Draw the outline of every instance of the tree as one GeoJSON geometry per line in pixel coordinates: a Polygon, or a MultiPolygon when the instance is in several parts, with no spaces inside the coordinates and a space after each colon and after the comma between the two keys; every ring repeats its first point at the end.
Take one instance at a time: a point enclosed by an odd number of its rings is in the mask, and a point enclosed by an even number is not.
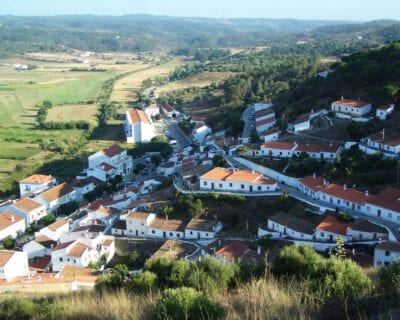
{"type": "Polygon", "coordinates": [[[49,214],[45,216],[41,219],[41,221],[45,226],[49,225],[54,222],[56,221],[56,219],[53,215],[49,214]]]}
{"type": "Polygon", "coordinates": [[[250,135],[250,142],[252,143],[256,143],[260,142],[260,135],[259,137],[258,133],[253,133],[251,134],[250,135]]]}
{"type": "Polygon", "coordinates": [[[197,218],[204,214],[205,210],[202,200],[200,198],[194,199],[193,198],[189,196],[186,201],[187,211],[189,215],[193,218],[197,218]]]}
{"type": "Polygon", "coordinates": [[[387,266],[381,267],[379,271],[379,280],[380,286],[386,296],[394,301],[399,305],[400,297],[400,262],[394,262],[387,266]]]}
{"type": "Polygon", "coordinates": [[[151,140],[151,142],[158,143],[168,143],[168,140],[166,136],[164,135],[158,135],[154,137],[151,140]]]}
{"type": "Polygon", "coordinates": [[[42,104],[44,108],[48,109],[52,107],[52,102],[48,100],[44,100],[42,104]]]}
{"type": "Polygon", "coordinates": [[[151,161],[155,167],[158,167],[160,165],[161,161],[161,157],[157,155],[152,155],[151,157],[151,161]]]}
{"type": "Polygon", "coordinates": [[[11,238],[6,238],[2,241],[2,246],[3,244],[4,248],[10,250],[14,248],[15,246],[15,240],[11,238]]]}
{"type": "Polygon", "coordinates": [[[336,258],[340,259],[344,259],[346,258],[346,254],[344,246],[344,241],[342,237],[338,237],[336,242],[335,249],[335,254],[336,258]]]}
{"type": "Polygon", "coordinates": [[[130,287],[134,292],[143,293],[151,292],[152,289],[156,286],[157,282],[157,275],[154,273],[149,271],[145,271],[143,272],[138,274],[132,278],[132,283],[131,281],[130,287]]]}
{"type": "Polygon", "coordinates": [[[247,146],[243,145],[241,145],[237,150],[239,154],[243,154],[247,152],[249,149],[247,146]]]}
{"type": "Polygon", "coordinates": [[[225,165],[226,163],[226,162],[223,156],[219,154],[216,154],[212,159],[213,165],[216,167],[221,167],[225,165]]]}
{"type": "Polygon", "coordinates": [[[165,290],[164,294],[156,309],[155,318],[160,320],[164,319],[185,320],[189,319],[210,320],[226,319],[226,311],[217,303],[212,301],[204,294],[192,288],[182,287],[175,289],[169,289],[165,290]]]}
{"type": "Polygon", "coordinates": [[[32,302],[25,299],[19,298],[13,297],[15,298],[6,299],[0,303],[0,319],[17,320],[30,320],[35,318],[35,314],[38,310],[36,305],[32,302]]]}

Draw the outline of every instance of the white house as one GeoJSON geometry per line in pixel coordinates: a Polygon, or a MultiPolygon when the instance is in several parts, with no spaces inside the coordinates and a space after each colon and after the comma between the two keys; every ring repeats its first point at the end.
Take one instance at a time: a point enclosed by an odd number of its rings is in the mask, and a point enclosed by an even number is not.
{"type": "Polygon", "coordinates": [[[309,113],[298,116],[293,122],[292,122],[288,124],[288,131],[295,132],[305,131],[310,129],[310,113],[309,113]]]}
{"type": "Polygon", "coordinates": [[[80,238],[76,240],[68,242],[60,243],[54,248],[51,254],[52,268],[53,271],[59,271],[66,265],[78,267],[87,267],[92,262],[103,262],[108,263],[113,257],[115,253],[115,244],[114,237],[100,235],[93,239],[87,238],[80,238]]]}
{"type": "Polygon", "coordinates": [[[10,211],[20,216],[25,219],[26,226],[39,220],[44,217],[47,213],[46,206],[30,198],[21,198],[18,200],[14,200],[10,201],[3,206],[0,207],[0,212],[10,211]]]}
{"type": "Polygon", "coordinates": [[[260,148],[261,154],[265,156],[275,157],[280,158],[291,158],[295,149],[297,148],[297,144],[296,143],[286,142],[271,141],[263,144],[260,148]]]}
{"type": "Polygon", "coordinates": [[[102,181],[92,176],[82,179],[74,179],[71,183],[72,187],[75,189],[76,193],[76,201],[82,201],[84,197],[84,195],[92,191],[99,185],[103,182],[102,181]]]}
{"type": "Polygon", "coordinates": [[[20,181],[19,182],[19,187],[20,195],[21,197],[25,195],[36,195],[42,192],[43,191],[48,189],[56,184],[56,179],[50,175],[46,175],[34,174],[20,181]]]}
{"type": "Polygon", "coordinates": [[[219,191],[224,191],[240,193],[259,193],[272,192],[278,190],[277,182],[273,179],[268,178],[257,172],[238,169],[229,169],[217,167],[206,173],[200,177],[200,190],[219,191]]]}
{"type": "Polygon", "coordinates": [[[85,173],[89,176],[93,176],[100,180],[104,182],[113,177],[120,174],[123,178],[129,175],[133,172],[133,161],[132,157],[128,155],[126,150],[122,148],[117,145],[113,145],[96,153],[88,157],[88,168],[85,173]]]}
{"type": "Polygon", "coordinates": [[[366,203],[363,209],[363,213],[367,215],[380,218],[384,220],[400,224],[400,189],[392,187],[388,187],[381,192],[375,195],[369,195],[366,199],[366,203]]]}
{"type": "Polygon", "coordinates": [[[177,118],[180,114],[180,112],[178,111],[169,104],[167,103],[161,107],[161,109],[165,116],[167,116],[169,118],[177,118]]]}
{"type": "Polygon", "coordinates": [[[400,243],[396,242],[391,242],[385,241],[380,243],[379,243],[375,246],[374,253],[374,267],[378,267],[385,266],[389,265],[394,262],[400,262],[400,243]]]}
{"type": "Polygon", "coordinates": [[[124,126],[127,143],[149,142],[154,136],[154,129],[153,124],[151,120],[144,111],[137,109],[133,109],[126,112],[126,116],[124,126]]]}
{"type": "Polygon", "coordinates": [[[319,193],[319,200],[334,206],[339,209],[351,210],[356,211],[362,211],[366,202],[367,202],[369,196],[367,192],[361,192],[352,188],[349,188],[345,185],[341,186],[336,184],[327,184],[319,193]]]}
{"type": "Polygon", "coordinates": [[[152,221],[157,217],[154,213],[139,212],[135,211],[130,211],[126,217],[126,234],[127,236],[136,237],[147,237],[149,234],[149,226],[152,221]]]}
{"type": "Polygon", "coordinates": [[[360,241],[379,240],[383,240],[388,238],[388,232],[385,228],[370,222],[367,220],[359,218],[355,220],[347,230],[347,235],[350,241],[360,241]]]}
{"type": "Polygon", "coordinates": [[[127,232],[127,228],[126,219],[117,219],[113,224],[111,230],[111,234],[114,236],[126,236],[127,232]]]}
{"type": "Polygon", "coordinates": [[[254,110],[256,112],[263,110],[270,109],[274,106],[273,105],[270,101],[264,102],[265,101],[262,101],[254,103],[251,106],[254,110]]]}
{"type": "Polygon", "coordinates": [[[185,239],[211,239],[215,238],[215,235],[222,230],[222,223],[214,220],[196,219],[191,219],[185,228],[185,239]]]}
{"type": "Polygon", "coordinates": [[[331,144],[309,144],[299,143],[295,149],[293,154],[300,156],[302,152],[308,154],[310,158],[321,160],[334,161],[339,154],[341,150],[341,146],[338,144],[329,143],[331,144]]]}
{"type": "Polygon", "coordinates": [[[305,240],[313,240],[314,236],[315,229],[315,225],[312,224],[304,220],[288,214],[281,212],[274,215],[268,219],[268,230],[278,233],[280,237],[286,237],[294,239],[305,240]]]}
{"type": "Polygon", "coordinates": [[[24,218],[10,211],[6,211],[0,214],[0,241],[6,238],[15,238],[19,235],[24,233],[26,228],[26,224],[24,218]]]}
{"type": "Polygon", "coordinates": [[[275,126],[276,122],[275,115],[274,117],[261,120],[256,120],[255,122],[255,126],[257,133],[260,133],[265,131],[275,126]]]}
{"type": "Polygon", "coordinates": [[[35,232],[35,237],[40,237],[38,236],[43,235],[55,241],[59,240],[62,234],[67,233],[69,230],[69,222],[64,219],[59,219],[53,223],[41,229],[37,232],[35,232]]]}
{"type": "Polygon", "coordinates": [[[157,174],[169,177],[167,176],[172,176],[176,171],[176,165],[174,162],[170,161],[167,162],[158,166],[157,169],[157,174]]]}
{"type": "Polygon", "coordinates": [[[204,124],[196,124],[192,132],[192,137],[194,141],[198,143],[202,143],[207,137],[208,136],[212,134],[212,132],[211,128],[204,124]]]}
{"type": "MultiPolygon", "coordinates": [[[[186,223],[181,220],[167,219],[163,219],[155,217],[150,221],[148,228],[148,236],[151,237],[167,239],[183,239],[185,235],[185,229],[186,223]]],[[[129,224],[128,227],[129,229],[129,224]]]]}
{"type": "Polygon", "coordinates": [[[389,104],[391,105],[382,105],[377,107],[376,112],[376,117],[382,120],[386,120],[390,114],[391,115],[394,111],[394,107],[395,108],[394,104],[389,104]]]}
{"type": "Polygon", "coordinates": [[[258,133],[260,138],[263,142],[275,141],[279,139],[280,133],[280,129],[278,128],[273,128],[266,130],[258,133]]]}
{"type": "Polygon", "coordinates": [[[28,258],[26,252],[21,252],[4,250],[0,250],[0,279],[11,280],[17,277],[27,277],[29,274],[28,258]]]}
{"type": "Polygon", "coordinates": [[[325,179],[321,177],[317,177],[314,173],[312,176],[307,176],[303,178],[300,178],[297,183],[297,189],[304,193],[306,195],[314,199],[316,199],[319,197],[319,193],[321,190],[327,183],[325,179]]]}
{"type": "Polygon", "coordinates": [[[336,217],[332,215],[328,215],[316,228],[315,234],[315,238],[317,241],[330,242],[336,242],[338,238],[342,238],[346,243],[348,240],[347,231],[350,227],[350,223],[346,223],[339,221],[336,217]]]}
{"type": "Polygon", "coordinates": [[[51,252],[53,248],[57,245],[57,241],[54,240],[44,235],[40,235],[33,240],[23,245],[23,251],[27,253],[28,257],[28,259],[32,259],[38,257],[42,257],[46,255],[51,255],[51,252]]]}
{"type": "Polygon", "coordinates": [[[371,103],[359,100],[344,99],[343,96],[341,100],[338,100],[331,103],[331,110],[338,113],[347,114],[356,117],[361,117],[366,115],[371,112],[371,103]]]}
{"type": "Polygon", "coordinates": [[[382,132],[376,133],[371,135],[366,138],[362,139],[359,145],[360,150],[368,154],[382,153],[383,156],[392,158],[396,158],[400,153],[400,134],[391,130],[387,130],[383,129],[382,132]]]}
{"type": "Polygon", "coordinates": [[[76,192],[72,186],[66,183],[61,184],[56,186],[38,195],[34,200],[46,206],[46,208],[49,212],[53,212],[57,210],[61,205],[66,204],[73,201],[76,201],[76,192]]]}

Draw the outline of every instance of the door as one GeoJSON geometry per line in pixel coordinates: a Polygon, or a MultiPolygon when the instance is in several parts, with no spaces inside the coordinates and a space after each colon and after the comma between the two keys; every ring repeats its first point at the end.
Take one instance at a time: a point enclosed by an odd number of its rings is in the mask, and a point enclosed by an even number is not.
{"type": "Polygon", "coordinates": [[[355,210],[355,206],[356,205],[352,204],[352,210],[355,210]]]}
{"type": "Polygon", "coordinates": [[[166,238],[166,233],[167,232],[163,231],[163,238],[166,238]]]}
{"type": "Polygon", "coordinates": [[[253,186],[249,186],[250,193],[251,192],[253,192],[253,186]]]}
{"type": "Polygon", "coordinates": [[[380,219],[381,215],[381,210],[378,210],[377,213],[377,215],[380,219]]]}
{"type": "Polygon", "coordinates": [[[211,187],[213,191],[215,187],[213,182],[212,184],[211,182],[211,187]]]}
{"type": "Polygon", "coordinates": [[[200,239],[201,237],[200,232],[198,232],[197,235],[197,239],[200,239]]]}
{"type": "Polygon", "coordinates": [[[287,233],[286,228],[284,228],[284,230],[283,234],[286,235],[287,233]]]}
{"type": "Polygon", "coordinates": [[[135,231],[136,237],[138,237],[139,233],[138,234],[138,230],[135,231]]]}
{"type": "Polygon", "coordinates": [[[333,242],[333,235],[330,235],[329,237],[329,241],[332,242],[333,242]]]}

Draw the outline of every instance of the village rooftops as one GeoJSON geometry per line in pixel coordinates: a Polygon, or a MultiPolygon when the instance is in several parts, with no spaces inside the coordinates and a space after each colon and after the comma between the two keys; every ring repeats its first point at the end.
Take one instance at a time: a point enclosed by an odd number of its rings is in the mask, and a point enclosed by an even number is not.
{"type": "Polygon", "coordinates": [[[340,149],[340,145],[331,143],[332,144],[307,144],[299,143],[297,149],[296,147],[296,151],[305,152],[317,152],[317,153],[321,152],[332,153],[336,153],[340,149]]]}
{"type": "Polygon", "coordinates": [[[50,202],[60,198],[74,191],[74,189],[70,185],[66,183],[63,183],[50,189],[40,194],[40,196],[50,202]]]}
{"type": "Polygon", "coordinates": [[[55,178],[50,175],[48,175],[34,174],[20,181],[20,183],[40,184],[47,183],[53,180],[55,178]]]}
{"type": "Polygon", "coordinates": [[[398,242],[383,241],[383,242],[377,244],[375,248],[376,249],[386,251],[391,251],[400,252],[400,243],[398,242]]]}
{"type": "Polygon", "coordinates": [[[65,220],[63,219],[59,219],[61,220],[58,220],[51,224],[47,226],[48,229],[54,232],[58,230],[60,228],[66,224],[67,224],[69,223],[65,220]]]}
{"type": "Polygon", "coordinates": [[[263,177],[262,174],[254,171],[250,171],[238,169],[228,169],[217,167],[200,177],[203,179],[218,181],[226,180],[224,181],[232,181],[245,182],[259,184],[275,184],[276,182],[275,180],[263,177]]]}
{"type": "Polygon", "coordinates": [[[168,162],[167,162],[159,166],[159,167],[164,168],[171,168],[175,167],[175,163],[171,161],[170,161],[168,162]]]}
{"type": "Polygon", "coordinates": [[[373,205],[384,208],[392,210],[398,212],[400,212],[400,189],[392,187],[388,187],[381,192],[375,195],[371,196],[368,197],[367,202],[373,205]]]}
{"type": "Polygon", "coordinates": [[[387,234],[388,232],[385,228],[370,222],[367,220],[363,219],[359,218],[361,219],[356,219],[351,225],[350,227],[352,230],[364,232],[380,233],[387,234]]]}
{"type": "Polygon", "coordinates": [[[271,117],[271,118],[264,119],[262,120],[256,121],[256,127],[259,127],[266,124],[271,123],[276,121],[275,117],[271,117]]]}
{"type": "Polygon", "coordinates": [[[119,146],[115,144],[111,146],[102,150],[101,152],[107,156],[107,157],[111,158],[125,151],[125,149],[124,149],[119,146]]]}
{"type": "Polygon", "coordinates": [[[347,188],[346,185],[342,186],[335,184],[329,184],[322,189],[321,192],[330,196],[331,196],[342,199],[359,204],[363,204],[367,202],[369,196],[368,196],[364,193],[357,190],[351,188],[347,188]]]}
{"type": "Polygon", "coordinates": [[[247,258],[251,259],[253,258],[257,258],[257,255],[255,251],[249,248],[249,246],[242,242],[238,241],[234,241],[218,250],[215,254],[217,256],[225,259],[229,261],[242,258],[246,259],[247,258]]]}
{"type": "Polygon", "coordinates": [[[54,248],[57,244],[57,242],[50,238],[44,235],[40,235],[33,240],[33,241],[49,249],[50,249],[54,248]]]}
{"type": "Polygon", "coordinates": [[[370,104],[369,103],[364,101],[359,100],[347,99],[343,99],[335,101],[332,103],[339,105],[356,108],[361,108],[366,106],[370,104]]]}
{"type": "Polygon", "coordinates": [[[133,109],[128,111],[127,112],[127,116],[128,114],[131,123],[134,124],[142,122],[143,123],[149,123],[149,120],[145,112],[141,110],[137,109],[133,109]]]}
{"type": "Polygon", "coordinates": [[[191,219],[188,224],[187,223],[186,229],[194,230],[205,231],[213,232],[215,230],[213,229],[218,223],[218,222],[214,220],[198,219],[191,219]]]}
{"type": "Polygon", "coordinates": [[[24,219],[18,215],[15,214],[10,211],[6,211],[0,214],[0,230],[1,230],[5,229],[14,224],[24,219]]]}
{"type": "Polygon", "coordinates": [[[68,254],[68,256],[75,257],[81,257],[85,251],[89,249],[90,248],[86,245],[79,242],[77,242],[69,249],[68,254]]]}
{"type": "Polygon", "coordinates": [[[310,119],[310,117],[311,113],[305,113],[307,114],[303,114],[297,117],[296,118],[292,123],[294,124],[298,124],[303,122],[311,120],[310,119]]]}
{"type": "Polygon", "coordinates": [[[25,212],[30,212],[43,206],[39,203],[27,197],[26,198],[22,198],[14,202],[13,205],[14,206],[19,209],[25,212]]]}
{"type": "Polygon", "coordinates": [[[277,223],[291,229],[295,230],[295,231],[307,234],[313,234],[315,229],[315,225],[297,217],[287,214],[283,212],[281,212],[269,218],[270,221],[277,223]]]}
{"type": "Polygon", "coordinates": [[[76,242],[74,241],[68,241],[70,242],[59,243],[54,247],[53,251],[56,251],[64,249],[70,246],[74,243],[76,242]]]}
{"type": "Polygon", "coordinates": [[[351,224],[342,222],[338,220],[335,216],[331,215],[328,215],[316,228],[316,229],[336,234],[343,235],[345,236],[347,233],[347,229],[351,228],[351,224]]]}
{"type": "Polygon", "coordinates": [[[103,162],[97,166],[102,170],[106,172],[108,172],[114,169],[115,169],[115,167],[105,162],[103,162]]]}
{"type": "Polygon", "coordinates": [[[260,147],[265,148],[273,149],[286,150],[291,150],[296,147],[296,143],[288,142],[281,142],[275,141],[272,141],[265,143],[260,147]]]}
{"type": "Polygon", "coordinates": [[[321,177],[317,176],[306,176],[306,177],[299,179],[299,182],[309,188],[313,191],[316,192],[320,190],[323,188],[325,179],[321,177]]]}
{"type": "Polygon", "coordinates": [[[4,250],[0,250],[0,267],[4,267],[8,261],[9,261],[14,254],[15,253],[14,251],[4,250]]]}
{"type": "Polygon", "coordinates": [[[385,130],[384,136],[383,138],[383,133],[379,132],[371,135],[367,138],[374,142],[391,146],[396,146],[400,145],[400,133],[395,132],[390,130],[385,130]]]}
{"type": "Polygon", "coordinates": [[[146,220],[150,215],[151,213],[142,212],[134,211],[130,211],[128,215],[127,214],[127,218],[134,219],[146,220]]]}
{"type": "Polygon", "coordinates": [[[162,219],[155,217],[151,222],[149,226],[149,228],[155,229],[159,229],[171,231],[179,231],[183,232],[185,228],[187,223],[181,220],[166,219],[162,219]]]}
{"type": "Polygon", "coordinates": [[[110,247],[114,241],[113,239],[105,239],[102,243],[102,245],[106,247],[110,247]]]}

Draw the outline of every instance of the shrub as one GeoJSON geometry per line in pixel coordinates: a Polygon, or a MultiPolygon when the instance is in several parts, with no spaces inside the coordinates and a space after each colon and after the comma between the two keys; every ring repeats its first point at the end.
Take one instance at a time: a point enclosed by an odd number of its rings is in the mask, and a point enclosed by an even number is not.
{"type": "Polygon", "coordinates": [[[49,215],[44,216],[41,220],[45,226],[49,225],[54,222],[55,222],[56,218],[52,215],[48,214],[49,215]]]}
{"type": "Polygon", "coordinates": [[[15,247],[15,240],[11,238],[7,238],[3,240],[2,243],[5,249],[11,250],[12,249],[15,247]]]}
{"type": "Polygon", "coordinates": [[[28,320],[33,319],[36,309],[36,305],[32,302],[24,299],[18,298],[14,298],[10,299],[6,299],[0,303],[0,319],[15,320],[28,320]]]}
{"type": "Polygon", "coordinates": [[[156,274],[158,278],[158,284],[161,286],[166,286],[170,275],[171,273],[173,263],[172,262],[168,257],[159,257],[161,258],[150,259],[150,260],[146,262],[144,269],[148,271],[150,271],[156,274]]]}
{"type": "Polygon", "coordinates": [[[379,271],[379,279],[380,285],[385,295],[395,301],[400,301],[400,262],[395,262],[388,266],[382,267],[379,271]]]}
{"type": "Polygon", "coordinates": [[[199,319],[215,320],[220,319],[226,319],[226,312],[220,305],[212,301],[202,293],[197,291],[192,288],[183,287],[176,289],[170,289],[166,290],[163,297],[157,307],[154,317],[154,319],[172,319],[176,320],[199,319]]]}
{"type": "Polygon", "coordinates": [[[140,273],[133,277],[132,281],[130,285],[132,290],[135,292],[141,293],[145,293],[149,292],[156,286],[157,282],[157,275],[154,273],[149,271],[145,271],[142,273],[140,273]]]}

